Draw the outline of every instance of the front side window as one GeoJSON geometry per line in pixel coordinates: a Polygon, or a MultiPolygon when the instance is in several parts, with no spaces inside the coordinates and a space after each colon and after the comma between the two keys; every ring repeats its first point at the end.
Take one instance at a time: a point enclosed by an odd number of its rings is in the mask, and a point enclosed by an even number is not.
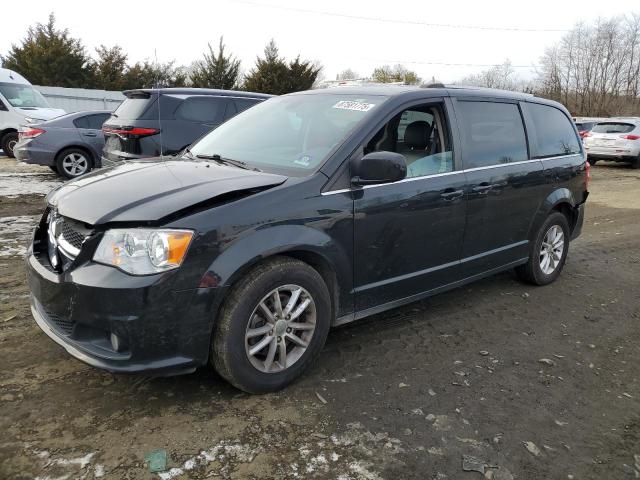
{"type": "Polygon", "coordinates": [[[316,170],[322,165],[334,148],[341,144],[354,129],[386,100],[386,96],[324,93],[315,93],[276,97],[272,98],[242,112],[212,131],[191,147],[191,153],[196,156],[207,156],[218,155],[223,158],[242,161],[252,167],[297,176],[305,176],[316,170]]]}
{"type": "Polygon", "coordinates": [[[430,104],[415,106],[407,109],[396,115],[376,133],[364,148],[364,154],[376,151],[390,151],[401,154],[405,157],[407,164],[407,178],[426,176],[453,171],[453,155],[444,113],[441,105],[430,104]]]}
{"type": "Polygon", "coordinates": [[[4,97],[13,107],[22,108],[50,108],[43,95],[30,85],[7,83],[2,82],[0,85],[0,92],[4,97]]]}
{"type": "Polygon", "coordinates": [[[530,136],[532,143],[532,152],[534,158],[543,158],[580,153],[580,143],[569,118],[560,110],[551,106],[526,102],[524,105],[531,119],[533,130],[530,136]]]}
{"type": "Polygon", "coordinates": [[[519,108],[517,104],[477,101],[458,101],[458,117],[464,149],[464,169],[476,168],[528,160],[527,145],[523,123],[519,108]]]}

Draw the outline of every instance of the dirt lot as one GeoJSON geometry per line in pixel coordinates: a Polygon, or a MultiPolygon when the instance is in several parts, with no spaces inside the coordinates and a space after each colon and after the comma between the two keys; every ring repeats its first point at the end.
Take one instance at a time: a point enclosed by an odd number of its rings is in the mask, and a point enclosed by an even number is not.
{"type": "Polygon", "coordinates": [[[551,287],[535,288],[520,283],[509,273],[332,331],[320,360],[302,380],[279,394],[251,397],[230,387],[207,368],[187,376],[167,378],[112,376],[78,362],[41,333],[30,316],[22,257],[31,225],[43,207],[42,192],[58,182],[48,170],[17,165],[11,160],[0,157],[0,432],[0,479],[189,478],[482,479],[620,479],[640,477],[640,438],[640,171],[607,162],[595,166],[583,236],[572,244],[568,261],[561,279],[551,287]],[[166,449],[170,470],[160,476],[149,473],[144,464],[144,454],[155,449],[166,449]],[[476,457],[487,473],[463,472],[463,455],[476,457]]]}

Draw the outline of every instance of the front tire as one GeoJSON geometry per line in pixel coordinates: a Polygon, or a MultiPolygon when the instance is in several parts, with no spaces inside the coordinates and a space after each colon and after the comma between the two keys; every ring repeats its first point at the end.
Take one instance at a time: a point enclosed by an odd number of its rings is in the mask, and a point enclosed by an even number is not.
{"type": "Polygon", "coordinates": [[[92,167],[92,161],[89,154],[85,151],[77,148],[71,148],[61,151],[56,157],[56,167],[58,174],[68,179],[72,179],[88,173],[92,167]]]}
{"type": "Polygon", "coordinates": [[[11,158],[15,158],[14,148],[18,141],[18,132],[11,132],[4,135],[1,142],[3,151],[7,156],[11,158]]]}
{"type": "Polygon", "coordinates": [[[521,279],[529,283],[540,286],[549,284],[555,281],[561,273],[568,253],[570,234],[569,224],[565,215],[559,212],[553,212],[541,226],[532,243],[529,258],[526,264],[516,268],[516,272],[521,279]]]}
{"type": "Polygon", "coordinates": [[[307,264],[298,260],[286,257],[275,257],[252,270],[233,287],[221,311],[214,330],[212,345],[212,362],[218,373],[236,387],[249,393],[265,393],[282,389],[300,376],[319,354],[326,340],[331,321],[331,303],[328,289],[319,273],[307,264]]]}

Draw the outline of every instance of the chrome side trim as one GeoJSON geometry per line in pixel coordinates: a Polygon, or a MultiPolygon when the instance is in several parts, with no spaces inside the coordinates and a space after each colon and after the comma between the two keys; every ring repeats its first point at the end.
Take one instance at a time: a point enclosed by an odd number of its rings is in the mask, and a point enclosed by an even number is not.
{"type": "MultiPolygon", "coordinates": [[[[366,189],[398,184],[437,177],[481,170],[499,168],[503,167],[536,162],[541,162],[576,156],[582,156],[582,153],[574,153],[572,154],[562,155],[551,157],[534,159],[508,163],[485,166],[472,168],[423,176],[407,178],[396,182],[384,183],[372,185],[367,185],[361,188],[366,189]]],[[[355,190],[352,188],[345,188],[321,193],[322,196],[351,192],[355,190]]]]}

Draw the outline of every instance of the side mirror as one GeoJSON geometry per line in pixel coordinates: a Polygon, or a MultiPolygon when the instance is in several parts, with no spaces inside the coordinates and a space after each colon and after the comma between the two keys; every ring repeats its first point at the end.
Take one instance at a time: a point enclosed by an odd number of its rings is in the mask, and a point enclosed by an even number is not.
{"type": "Polygon", "coordinates": [[[404,156],[395,152],[383,151],[369,153],[358,159],[352,160],[351,168],[352,176],[351,182],[356,185],[363,185],[383,183],[389,183],[405,179],[407,171],[406,160],[404,156]]]}

